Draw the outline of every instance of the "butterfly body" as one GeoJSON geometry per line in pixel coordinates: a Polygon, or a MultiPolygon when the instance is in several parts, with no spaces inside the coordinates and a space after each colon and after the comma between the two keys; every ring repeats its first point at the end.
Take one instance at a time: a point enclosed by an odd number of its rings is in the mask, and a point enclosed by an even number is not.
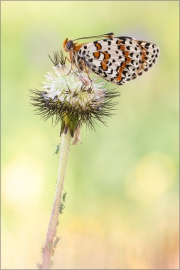
{"type": "Polygon", "coordinates": [[[113,33],[102,36],[106,38],[87,43],[83,43],[78,45],[72,41],[65,40],[64,45],[65,50],[70,53],[70,61],[81,71],[85,71],[89,70],[106,80],[114,83],[118,85],[121,85],[140,76],[150,68],[154,65],[159,54],[159,50],[158,46],[150,42],[138,40],[127,36],[113,37],[113,33]]]}

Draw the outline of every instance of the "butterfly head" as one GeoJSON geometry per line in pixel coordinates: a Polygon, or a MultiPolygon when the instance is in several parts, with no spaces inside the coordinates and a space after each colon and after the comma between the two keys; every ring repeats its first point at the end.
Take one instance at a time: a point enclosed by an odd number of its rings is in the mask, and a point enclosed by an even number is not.
{"type": "Polygon", "coordinates": [[[86,44],[87,43],[83,43],[79,44],[78,43],[71,40],[67,40],[69,39],[67,37],[63,43],[63,47],[65,51],[70,53],[71,55],[71,53],[76,54],[82,46],[86,44]]]}
{"type": "Polygon", "coordinates": [[[69,52],[73,50],[74,44],[72,40],[68,40],[68,39],[67,37],[63,43],[63,47],[67,53],[68,52],[69,52]]]}

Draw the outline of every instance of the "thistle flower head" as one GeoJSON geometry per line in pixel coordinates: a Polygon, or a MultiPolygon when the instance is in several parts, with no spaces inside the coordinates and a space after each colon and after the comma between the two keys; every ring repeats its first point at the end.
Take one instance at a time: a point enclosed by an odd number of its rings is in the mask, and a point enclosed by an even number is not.
{"type": "Polygon", "coordinates": [[[47,72],[46,80],[43,84],[43,91],[35,90],[31,90],[31,105],[35,106],[35,111],[45,120],[51,117],[56,124],[61,120],[61,130],[60,134],[66,133],[69,128],[72,138],[77,130],[78,137],[80,126],[85,122],[90,128],[94,128],[94,125],[98,120],[105,124],[104,118],[112,115],[113,107],[116,103],[111,100],[120,94],[112,90],[105,90],[105,82],[95,83],[95,79],[91,80],[88,75],[78,71],[78,70],[71,66],[67,67],[62,51],[54,53],[54,57],[49,56],[54,65],[54,73],[47,72]]]}

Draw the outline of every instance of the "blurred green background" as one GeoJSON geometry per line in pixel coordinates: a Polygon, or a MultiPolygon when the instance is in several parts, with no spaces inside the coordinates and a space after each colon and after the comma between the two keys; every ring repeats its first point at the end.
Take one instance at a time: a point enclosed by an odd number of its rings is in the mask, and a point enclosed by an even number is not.
{"type": "MultiPolygon", "coordinates": [[[[50,121],[44,122],[33,113],[33,109],[29,104],[28,89],[41,89],[41,84],[47,71],[53,71],[52,64],[49,60],[47,54],[61,49],[63,40],[114,32],[116,36],[131,36],[137,39],[147,40],[156,43],[160,48],[160,56],[154,67],[141,77],[117,88],[122,95],[117,99],[116,114],[107,120],[108,127],[101,125],[96,127],[96,132],[82,129],[82,144],[71,146],[64,189],[68,192],[64,213],[60,218],[57,234],[61,239],[54,256],[54,269],[178,269],[178,114],[179,54],[178,50],[179,32],[179,3],[174,1],[123,2],[113,1],[51,1],[5,1],[1,3],[2,27],[2,97],[1,101],[2,111],[2,260],[2,269],[35,269],[37,261],[41,258],[41,248],[45,240],[54,195],[58,166],[58,157],[53,154],[60,139],[59,134],[60,126],[53,128],[50,121]]],[[[116,86],[110,84],[106,86],[112,89],[116,86]]]]}

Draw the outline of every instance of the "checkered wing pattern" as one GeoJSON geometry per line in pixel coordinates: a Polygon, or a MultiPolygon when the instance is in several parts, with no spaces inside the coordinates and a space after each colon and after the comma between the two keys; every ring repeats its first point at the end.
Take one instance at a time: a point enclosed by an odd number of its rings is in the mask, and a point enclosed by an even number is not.
{"type": "Polygon", "coordinates": [[[159,54],[159,50],[158,46],[150,42],[137,40],[130,37],[124,36],[119,37],[113,37],[84,44],[86,45],[81,46],[77,53],[77,61],[84,61],[85,66],[87,66],[90,70],[106,80],[114,83],[118,85],[122,85],[128,81],[132,80],[143,74],[144,71],[148,71],[149,68],[153,66],[159,54]]]}

